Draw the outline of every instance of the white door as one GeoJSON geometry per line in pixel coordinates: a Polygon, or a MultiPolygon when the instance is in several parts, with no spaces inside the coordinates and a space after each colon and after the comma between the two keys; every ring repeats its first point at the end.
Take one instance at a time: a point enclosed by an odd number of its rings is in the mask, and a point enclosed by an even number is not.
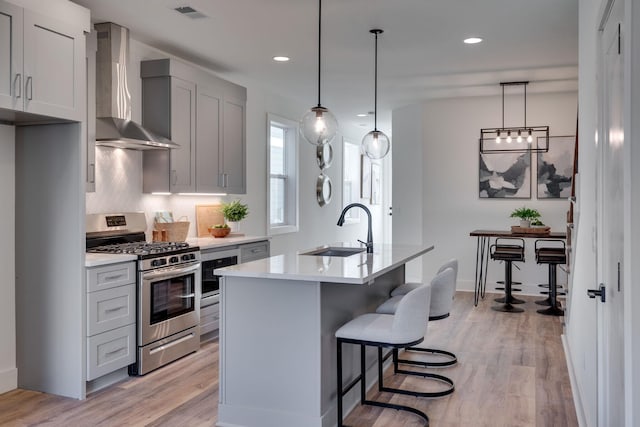
{"type": "Polygon", "coordinates": [[[623,426],[625,417],[624,396],[624,312],[623,308],[624,290],[622,272],[624,244],[624,163],[623,150],[625,142],[623,124],[624,92],[622,42],[622,21],[624,4],[622,0],[615,0],[612,10],[601,29],[601,72],[599,76],[601,114],[599,130],[601,143],[600,150],[600,181],[598,191],[599,216],[598,245],[598,280],[604,285],[605,303],[598,303],[598,425],[603,426],[623,426]]]}

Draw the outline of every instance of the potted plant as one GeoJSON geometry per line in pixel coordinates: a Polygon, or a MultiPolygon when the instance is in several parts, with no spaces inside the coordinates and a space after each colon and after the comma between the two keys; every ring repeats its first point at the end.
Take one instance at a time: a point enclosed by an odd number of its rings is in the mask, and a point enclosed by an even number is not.
{"type": "Polygon", "coordinates": [[[520,218],[520,227],[525,228],[529,228],[532,220],[536,220],[541,216],[539,212],[535,209],[524,207],[516,209],[511,213],[510,217],[520,218]]]}
{"type": "Polygon", "coordinates": [[[239,199],[228,203],[222,203],[221,211],[226,221],[229,222],[234,232],[239,230],[238,222],[245,218],[248,214],[248,207],[246,204],[242,204],[239,199]]]}

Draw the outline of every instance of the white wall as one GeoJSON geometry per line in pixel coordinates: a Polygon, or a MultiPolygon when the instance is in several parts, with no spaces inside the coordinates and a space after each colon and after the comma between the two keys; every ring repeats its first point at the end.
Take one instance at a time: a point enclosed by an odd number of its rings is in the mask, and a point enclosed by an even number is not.
{"type": "Polygon", "coordinates": [[[586,296],[586,288],[596,288],[596,256],[595,237],[596,215],[596,166],[597,162],[596,129],[597,110],[596,103],[596,61],[597,43],[596,39],[597,17],[600,0],[581,1],[579,12],[579,135],[579,174],[576,184],[576,203],[574,213],[574,260],[569,296],[569,309],[565,316],[566,330],[566,344],[568,367],[574,381],[574,399],[578,417],[584,425],[593,426],[597,425],[597,354],[596,339],[597,321],[596,310],[597,304],[586,296]]]}
{"type": "Polygon", "coordinates": [[[0,200],[0,237],[0,288],[0,341],[0,393],[8,391],[17,387],[15,317],[15,190],[15,158],[14,127],[0,125],[0,200]]]}
{"type": "MultiPolygon", "coordinates": [[[[222,197],[201,196],[156,196],[142,193],[142,152],[99,147],[96,153],[96,192],[87,194],[87,213],[125,211],[145,211],[150,231],[155,210],[171,210],[175,217],[186,216],[192,223],[189,234],[195,236],[195,204],[213,204],[238,198],[249,205],[250,214],[241,224],[241,232],[253,235],[267,235],[267,168],[266,161],[267,139],[267,112],[297,121],[310,105],[302,104],[270,92],[256,82],[244,80],[241,76],[219,74],[222,78],[247,87],[247,194],[222,197]]],[[[336,225],[342,206],[342,133],[333,141],[334,153],[334,162],[326,172],[333,182],[333,196],[330,204],[322,208],[317,204],[315,193],[316,179],[320,171],[316,164],[314,147],[301,140],[299,153],[300,183],[300,232],[274,236],[271,241],[272,254],[304,249],[336,241],[353,241],[366,238],[366,221],[341,228],[336,225]]],[[[175,57],[131,39],[130,48],[129,88],[132,95],[132,119],[141,122],[141,99],[140,60],[175,57]]],[[[374,239],[376,243],[382,241],[382,205],[371,206],[374,217],[374,239]]],[[[350,141],[359,142],[366,131],[343,130],[350,141]]]]}
{"type": "MultiPolygon", "coordinates": [[[[394,158],[394,236],[404,227],[406,233],[419,232],[420,226],[416,224],[417,218],[398,224],[400,213],[421,212],[423,242],[435,244],[435,250],[423,259],[423,273],[426,278],[430,277],[444,261],[452,257],[458,258],[460,263],[458,288],[472,290],[474,281],[476,240],[468,235],[474,229],[508,229],[517,222],[508,217],[513,209],[524,205],[540,210],[544,223],[559,231],[566,230],[566,212],[569,207],[568,201],[563,199],[536,200],[536,186],[532,186],[532,199],[480,199],[478,193],[479,156],[478,151],[478,136],[481,128],[501,125],[501,96],[441,99],[433,100],[394,111],[393,124],[396,143],[394,158]],[[397,123],[406,123],[407,119],[420,122],[398,144],[400,128],[397,123]],[[403,190],[395,180],[403,180],[405,175],[411,178],[403,190]],[[415,156],[422,156],[422,165],[416,165],[415,156]],[[421,176],[416,176],[415,167],[421,167],[421,176]],[[404,165],[402,161],[410,158],[412,163],[404,165]]],[[[555,93],[551,94],[529,94],[527,101],[527,123],[533,125],[550,125],[551,135],[574,135],[577,115],[577,93],[555,93]]],[[[523,293],[538,293],[537,283],[547,283],[547,267],[536,265],[533,253],[533,239],[526,241],[526,263],[521,265],[522,270],[514,270],[514,280],[523,281],[523,293]]],[[[490,262],[487,289],[491,289],[490,283],[504,278],[504,267],[490,262]]],[[[532,159],[532,180],[535,179],[536,155],[532,159]]],[[[559,273],[559,283],[566,283],[565,274],[559,273]]],[[[504,125],[518,125],[517,121],[512,124],[507,120],[504,125]]],[[[514,101],[507,98],[506,105],[514,101]]]]}

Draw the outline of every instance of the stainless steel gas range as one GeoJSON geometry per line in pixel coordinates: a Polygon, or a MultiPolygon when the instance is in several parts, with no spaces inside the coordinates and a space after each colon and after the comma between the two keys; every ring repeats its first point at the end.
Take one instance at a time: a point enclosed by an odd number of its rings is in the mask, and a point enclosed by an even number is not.
{"type": "Polygon", "coordinates": [[[143,375],[162,366],[199,349],[200,343],[199,330],[201,282],[201,257],[199,247],[194,247],[184,242],[159,242],[147,243],[145,239],[146,221],[144,213],[121,213],[117,214],[87,214],[87,252],[110,254],[131,254],[137,256],[137,362],[129,367],[129,374],[143,375]]]}

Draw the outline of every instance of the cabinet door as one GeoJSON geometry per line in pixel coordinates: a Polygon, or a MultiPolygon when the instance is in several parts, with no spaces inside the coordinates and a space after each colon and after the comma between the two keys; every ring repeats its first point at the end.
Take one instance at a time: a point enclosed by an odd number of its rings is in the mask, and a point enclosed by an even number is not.
{"type": "Polygon", "coordinates": [[[23,10],[20,8],[11,4],[0,1],[0,108],[16,110],[22,110],[23,106],[24,92],[22,88],[24,77],[22,69],[23,59],[22,35],[23,33],[23,10]]]}
{"type": "Polygon", "coordinates": [[[246,194],[245,172],[245,102],[232,99],[224,99],[223,143],[220,151],[221,159],[219,165],[223,172],[225,192],[235,194],[246,194]]]}
{"type": "Polygon", "coordinates": [[[85,38],[82,32],[69,29],[67,25],[43,15],[24,10],[24,65],[23,88],[25,99],[24,110],[32,113],[76,121],[82,121],[85,117],[85,38]]]}
{"type": "Polygon", "coordinates": [[[172,77],[171,82],[171,119],[170,139],[181,146],[180,148],[171,150],[170,171],[170,192],[195,192],[195,156],[196,96],[195,84],[172,77]]]}
{"type": "Polygon", "coordinates": [[[96,124],[96,103],[95,99],[96,81],[96,61],[97,41],[95,32],[91,32],[86,39],[86,70],[87,74],[86,89],[86,117],[87,117],[85,126],[87,143],[86,147],[86,192],[95,192],[95,176],[96,172],[95,165],[95,160],[96,154],[95,150],[96,124]]]}
{"type": "Polygon", "coordinates": [[[219,159],[219,146],[221,134],[221,119],[222,97],[220,92],[208,87],[202,85],[198,85],[197,90],[197,135],[196,139],[197,143],[196,148],[196,190],[199,192],[224,192],[223,181],[218,165],[219,159]]]}

